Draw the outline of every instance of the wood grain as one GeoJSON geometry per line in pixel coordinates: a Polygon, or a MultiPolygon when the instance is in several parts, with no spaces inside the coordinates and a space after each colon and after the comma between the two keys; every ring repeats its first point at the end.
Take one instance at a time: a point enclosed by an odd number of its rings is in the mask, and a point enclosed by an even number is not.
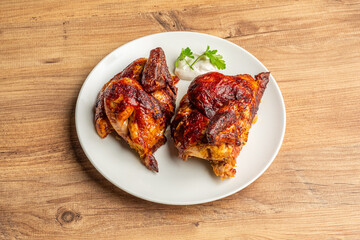
{"type": "Polygon", "coordinates": [[[315,1],[189,1],[86,1],[0,1],[0,83],[1,107],[0,130],[0,239],[233,239],[360,239],[360,74],[360,1],[315,1]],[[193,206],[166,206],[140,200],[118,189],[102,177],[88,161],[78,142],[74,124],[75,101],[83,81],[97,62],[114,49],[129,41],[148,34],[176,30],[196,31],[219,36],[245,48],[266,65],[278,82],[284,96],[287,113],[287,127],[283,145],[274,163],[256,182],[240,192],[219,201],[193,206]]]}

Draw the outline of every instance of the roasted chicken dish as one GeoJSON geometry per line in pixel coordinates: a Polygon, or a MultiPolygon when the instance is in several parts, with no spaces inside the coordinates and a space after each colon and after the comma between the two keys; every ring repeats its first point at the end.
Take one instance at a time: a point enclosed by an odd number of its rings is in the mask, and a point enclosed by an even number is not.
{"type": "Polygon", "coordinates": [[[175,85],[179,79],[169,73],[165,58],[165,54],[161,48],[152,49],[148,59],[144,58],[137,59],[103,86],[97,98],[95,109],[95,126],[98,134],[102,139],[110,133],[114,131],[126,141],[131,147],[137,151],[145,166],[152,171],[158,172],[158,165],[153,153],[166,142],[165,131],[174,113],[177,90],[175,85]]]}
{"type": "Polygon", "coordinates": [[[235,176],[236,170],[236,159],[242,148],[247,142],[249,131],[257,113],[259,104],[269,79],[269,73],[261,73],[255,76],[255,80],[252,76],[246,74],[242,75],[230,76],[215,72],[211,72],[196,77],[190,85],[186,95],[181,100],[178,112],[171,124],[171,134],[180,157],[185,161],[191,156],[208,160],[211,164],[215,174],[223,179],[235,176]]]}

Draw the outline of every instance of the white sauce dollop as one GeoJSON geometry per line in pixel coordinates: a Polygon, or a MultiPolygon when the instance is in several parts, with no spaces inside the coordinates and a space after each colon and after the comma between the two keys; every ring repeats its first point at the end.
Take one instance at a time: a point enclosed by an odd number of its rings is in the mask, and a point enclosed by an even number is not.
{"type": "Polygon", "coordinates": [[[192,80],[196,77],[202,74],[209,72],[215,71],[218,69],[213,65],[211,64],[209,59],[205,56],[201,57],[193,66],[193,71],[185,61],[186,60],[190,65],[196,60],[199,55],[194,54],[194,59],[187,57],[185,59],[178,62],[178,67],[175,68],[175,73],[180,79],[185,80],[192,80]]]}

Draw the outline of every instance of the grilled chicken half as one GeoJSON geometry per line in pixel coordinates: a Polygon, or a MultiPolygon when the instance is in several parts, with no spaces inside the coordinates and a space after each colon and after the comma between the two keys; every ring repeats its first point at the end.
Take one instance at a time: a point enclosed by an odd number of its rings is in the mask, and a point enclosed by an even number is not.
{"type": "Polygon", "coordinates": [[[236,171],[235,167],[236,163],[236,159],[242,148],[247,142],[248,134],[257,112],[259,104],[269,79],[269,72],[261,73],[255,76],[255,80],[252,76],[246,74],[242,75],[230,76],[215,72],[211,72],[197,77],[190,85],[187,93],[181,100],[178,112],[171,124],[171,134],[174,140],[175,145],[179,151],[179,156],[186,161],[188,157],[192,156],[208,160],[211,164],[215,174],[223,179],[235,176],[236,171]]]}
{"type": "Polygon", "coordinates": [[[177,89],[175,85],[179,79],[169,73],[165,58],[165,54],[161,48],[156,48],[151,51],[148,59],[143,58],[136,60],[128,66],[107,83],[103,87],[98,96],[95,108],[95,124],[98,135],[103,138],[115,130],[117,134],[123,138],[131,147],[137,151],[145,166],[152,171],[158,172],[158,165],[153,153],[162,145],[167,141],[164,135],[165,130],[169,124],[171,119],[174,114],[177,89]]]}

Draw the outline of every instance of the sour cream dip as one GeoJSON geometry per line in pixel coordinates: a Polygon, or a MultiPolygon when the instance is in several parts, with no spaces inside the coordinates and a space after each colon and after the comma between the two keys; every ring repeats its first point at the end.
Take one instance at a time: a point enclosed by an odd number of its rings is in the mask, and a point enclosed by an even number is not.
{"type": "Polygon", "coordinates": [[[202,74],[209,72],[216,71],[217,69],[214,65],[210,63],[210,61],[206,56],[202,56],[194,65],[192,65],[193,70],[190,67],[186,62],[187,61],[190,65],[200,56],[195,54],[194,55],[194,59],[187,57],[185,59],[178,62],[178,66],[175,69],[175,73],[180,79],[185,80],[192,80],[196,77],[202,74]]]}

